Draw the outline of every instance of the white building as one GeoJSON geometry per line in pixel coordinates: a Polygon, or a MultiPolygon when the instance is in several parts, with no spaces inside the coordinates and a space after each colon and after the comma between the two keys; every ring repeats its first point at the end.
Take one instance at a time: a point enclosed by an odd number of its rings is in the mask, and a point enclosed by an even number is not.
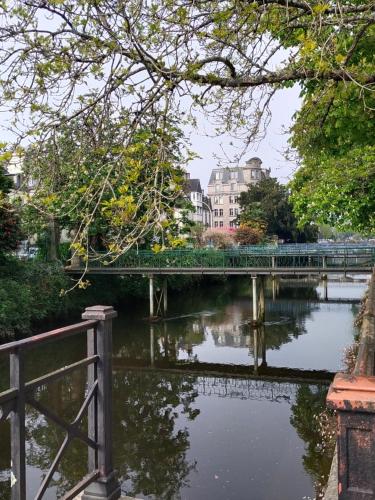
{"type": "Polygon", "coordinates": [[[194,222],[203,224],[206,227],[211,227],[212,212],[210,199],[205,195],[200,183],[200,179],[191,179],[190,174],[186,174],[186,179],[184,189],[185,194],[193,206],[193,210],[188,214],[188,218],[194,222]]]}

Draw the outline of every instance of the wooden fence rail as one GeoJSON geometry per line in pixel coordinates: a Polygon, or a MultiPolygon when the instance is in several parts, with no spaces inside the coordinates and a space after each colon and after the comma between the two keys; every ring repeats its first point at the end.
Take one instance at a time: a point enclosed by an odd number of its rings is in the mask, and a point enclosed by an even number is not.
{"type": "Polygon", "coordinates": [[[120,497],[120,486],[115,476],[112,461],[112,319],[118,315],[110,306],[96,306],[87,308],[82,316],[83,322],[21,340],[0,345],[0,355],[8,354],[9,358],[10,374],[10,388],[0,394],[0,421],[9,417],[11,426],[11,500],[27,500],[25,436],[25,404],[30,405],[65,431],[65,437],[57,453],[34,498],[38,500],[43,498],[58,467],[65,450],[73,439],[81,440],[88,446],[88,474],[64,496],[64,500],[72,499],[83,491],[83,499],[116,499],[120,497]],[[29,381],[25,380],[25,358],[28,351],[43,343],[59,340],[80,333],[87,333],[87,357],[79,361],[29,381]],[[51,408],[48,408],[36,398],[35,393],[39,387],[61,378],[73,371],[87,367],[87,388],[83,404],[72,422],[67,422],[51,408]],[[88,430],[87,434],[80,429],[81,422],[87,412],[88,430]]]}

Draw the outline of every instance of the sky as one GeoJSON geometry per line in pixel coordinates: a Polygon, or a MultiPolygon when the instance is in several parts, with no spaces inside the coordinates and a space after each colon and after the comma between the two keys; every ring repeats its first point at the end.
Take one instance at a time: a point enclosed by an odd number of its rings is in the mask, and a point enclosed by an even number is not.
{"type": "MultiPolygon", "coordinates": [[[[258,145],[248,149],[247,153],[244,155],[242,164],[248,159],[254,156],[259,157],[263,162],[263,167],[271,169],[271,176],[278,178],[281,183],[286,184],[292,176],[296,165],[284,159],[283,152],[287,147],[288,135],[287,131],[291,124],[293,115],[299,108],[301,104],[299,97],[300,88],[296,86],[289,89],[279,90],[274,97],[271,105],[272,119],[267,129],[265,138],[258,145]]],[[[230,144],[232,138],[227,136],[217,137],[209,137],[202,132],[204,128],[210,136],[210,125],[205,122],[204,127],[198,122],[199,129],[194,131],[191,136],[191,149],[201,157],[193,160],[187,169],[192,178],[199,178],[203,189],[207,192],[207,185],[212,169],[217,167],[218,161],[214,154],[224,156],[223,150],[229,159],[234,158],[236,151],[230,144]]]]}

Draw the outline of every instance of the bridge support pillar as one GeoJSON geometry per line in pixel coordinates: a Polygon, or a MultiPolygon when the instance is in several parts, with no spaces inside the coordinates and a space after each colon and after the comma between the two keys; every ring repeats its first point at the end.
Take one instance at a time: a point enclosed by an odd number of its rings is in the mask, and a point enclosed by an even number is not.
{"type": "Polygon", "coordinates": [[[166,276],[163,281],[163,313],[165,317],[167,315],[168,307],[168,284],[166,276]]]}
{"type": "Polygon", "coordinates": [[[154,279],[153,275],[150,275],[149,278],[149,313],[150,319],[154,317],[154,279]]]}
{"type": "Polygon", "coordinates": [[[266,341],[265,328],[263,324],[261,327],[261,338],[262,356],[262,361],[261,365],[262,367],[266,367],[267,365],[266,350],[267,351],[266,341]]]}
{"type": "Polygon", "coordinates": [[[256,325],[258,321],[258,310],[257,289],[257,276],[255,275],[251,277],[252,279],[252,305],[253,307],[252,322],[255,326],[256,325]]]}
{"type": "Polygon", "coordinates": [[[264,276],[260,276],[259,281],[259,292],[258,313],[258,323],[264,323],[265,319],[265,280],[264,276]]]}
{"type": "Polygon", "coordinates": [[[154,326],[152,325],[150,325],[150,363],[152,368],[154,365],[154,357],[155,359],[154,351],[154,347],[155,343],[154,338],[154,326]]]}
{"type": "Polygon", "coordinates": [[[323,282],[324,298],[325,301],[328,301],[328,284],[327,279],[324,279],[323,282]]]}
{"type": "Polygon", "coordinates": [[[254,366],[254,375],[257,375],[258,373],[258,329],[256,328],[254,328],[253,333],[253,346],[254,366]]]}
{"type": "Polygon", "coordinates": [[[276,300],[277,284],[276,280],[275,275],[272,275],[272,300],[274,301],[276,300]]]}

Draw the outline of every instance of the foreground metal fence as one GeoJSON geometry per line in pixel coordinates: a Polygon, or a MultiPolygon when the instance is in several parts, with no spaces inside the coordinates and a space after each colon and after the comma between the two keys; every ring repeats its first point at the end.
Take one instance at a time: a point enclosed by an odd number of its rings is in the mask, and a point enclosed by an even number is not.
{"type": "Polygon", "coordinates": [[[10,377],[10,388],[0,394],[0,420],[10,417],[11,427],[11,500],[25,500],[28,488],[26,480],[25,425],[25,404],[30,405],[67,433],[58,452],[42,482],[34,500],[43,499],[65,451],[73,439],[77,439],[88,445],[88,474],[71,490],[64,496],[65,500],[72,499],[83,490],[90,498],[105,499],[120,498],[120,487],[114,475],[112,459],[112,320],[117,314],[112,307],[102,306],[88,307],[81,317],[86,321],[0,346],[0,355],[9,355],[10,377]],[[25,380],[25,359],[29,352],[44,343],[59,340],[81,333],[87,333],[87,357],[79,361],[29,381],[25,380]],[[51,408],[48,408],[37,399],[37,390],[42,386],[61,378],[73,371],[87,367],[87,387],[84,401],[73,422],[67,422],[51,408]],[[79,428],[86,413],[88,424],[87,435],[79,428]]]}

